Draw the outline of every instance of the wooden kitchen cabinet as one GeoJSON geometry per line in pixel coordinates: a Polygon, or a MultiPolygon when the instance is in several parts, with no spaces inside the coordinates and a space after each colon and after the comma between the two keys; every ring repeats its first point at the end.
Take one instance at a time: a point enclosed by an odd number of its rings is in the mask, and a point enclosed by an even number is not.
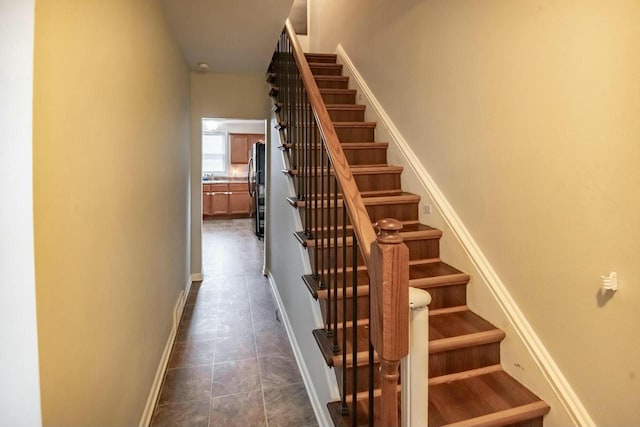
{"type": "Polygon", "coordinates": [[[203,215],[211,215],[211,201],[212,197],[210,193],[211,193],[211,185],[209,184],[203,184],[202,201],[202,211],[203,215]]]}
{"type": "Polygon", "coordinates": [[[229,214],[250,214],[250,198],[248,190],[248,183],[233,183],[229,185],[229,214]]]}
{"type": "Polygon", "coordinates": [[[264,140],[264,134],[230,134],[230,164],[247,164],[250,156],[250,151],[253,144],[260,140],[264,140]]]}
{"type": "Polygon", "coordinates": [[[203,215],[212,216],[228,216],[232,215],[236,216],[249,215],[251,211],[250,208],[250,197],[248,191],[248,182],[241,182],[239,183],[217,184],[203,184],[203,202],[202,211],[203,215]]]}
{"type": "Polygon", "coordinates": [[[211,204],[210,215],[216,215],[227,214],[229,206],[228,188],[228,184],[211,184],[211,196],[212,194],[211,204]]]}

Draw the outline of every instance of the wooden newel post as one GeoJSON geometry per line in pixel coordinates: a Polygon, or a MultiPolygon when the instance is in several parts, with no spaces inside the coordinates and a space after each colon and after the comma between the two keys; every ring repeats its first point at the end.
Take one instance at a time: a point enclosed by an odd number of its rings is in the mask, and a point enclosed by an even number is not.
{"type": "Polygon", "coordinates": [[[371,338],[372,344],[380,359],[381,400],[380,413],[378,417],[381,426],[390,427],[399,427],[398,408],[398,385],[400,360],[408,354],[409,340],[408,336],[409,326],[409,252],[399,233],[403,226],[398,220],[385,218],[377,222],[378,233],[376,241],[371,244],[371,259],[372,263],[370,300],[371,338]]]}

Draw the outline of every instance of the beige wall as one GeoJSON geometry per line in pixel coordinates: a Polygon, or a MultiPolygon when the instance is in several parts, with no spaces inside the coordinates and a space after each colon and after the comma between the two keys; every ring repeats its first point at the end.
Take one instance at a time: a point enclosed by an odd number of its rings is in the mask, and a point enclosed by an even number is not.
{"type": "MultiPolygon", "coordinates": [[[[267,119],[270,106],[267,86],[264,74],[224,74],[191,72],[191,190],[193,195],[191,203],[191,273],[195,275],[202,275],[202,245],[201,241],[202,225],[201,169],[202,165],[201,118],[208,118],[259,119],[263,120],[267,119]]],[[[265,72],[268,65],[265,63],[265,72]]]]}
{"type": "Polygon", "coordinates": [[[640,80],[639,39],[640,4],[636,1],[484,1],[429,1],[372,2],[363,0],[344,2],[315,0],[311,6],[311,51],[333,51],[340,42],[377,97],[472,234],[579,397],[598,425],[636,425],[640,419],[637,397],[640,393],[640,334],[636,333],[640,317],[640,288],[636,285],[640,272],[637,256],[640,251],[640,200],[636,194],[640,179],[640,80]],[[598,296],[600,276],[614,270],[618,272],[622,288],[609,300],[598,296]]]}
{"type": "Polygon", "coordinates": [[[168,30],[160,1],[37,0],[36,9],[34,128],[34,190],[37,308],[43,419],[46,426],[134,426],[139,422],[172,325],[172,311],[188,280],[189,184],[189,71],[168,30]]]}

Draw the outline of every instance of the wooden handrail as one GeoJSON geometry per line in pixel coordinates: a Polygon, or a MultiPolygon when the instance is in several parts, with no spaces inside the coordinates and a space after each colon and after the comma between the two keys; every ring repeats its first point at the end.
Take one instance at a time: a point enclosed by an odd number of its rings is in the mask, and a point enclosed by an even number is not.
{"type": "Polygon", "coordinates": [[[343,197],[353,229],[357,237],[363,258],[368,268],[374,267],[370,264],[371,244],[376,241],[376,235],[367,211],[352,173],[343,151],[338,137],[317,85],[294,30],[291,21],[287,19],[285,26],[292,47],[292,51],[302,79],[314,115],[318,124],[319,131],[326,144],[327,151],[338,182],[342,190],[343,197]]]}

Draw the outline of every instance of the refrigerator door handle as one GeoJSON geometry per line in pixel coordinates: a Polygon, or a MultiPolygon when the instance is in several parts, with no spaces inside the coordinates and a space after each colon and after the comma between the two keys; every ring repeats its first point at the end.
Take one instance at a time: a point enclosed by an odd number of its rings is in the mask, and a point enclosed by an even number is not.
{"type": "Polygon", "coordinates": [[[254,170],[253,164],[254,160],[252,156],[249,160],[248,165],[248,187],[250,196],[253,197],[255,196],[255,177],[253,177],[253,168],[254,170]]]}

